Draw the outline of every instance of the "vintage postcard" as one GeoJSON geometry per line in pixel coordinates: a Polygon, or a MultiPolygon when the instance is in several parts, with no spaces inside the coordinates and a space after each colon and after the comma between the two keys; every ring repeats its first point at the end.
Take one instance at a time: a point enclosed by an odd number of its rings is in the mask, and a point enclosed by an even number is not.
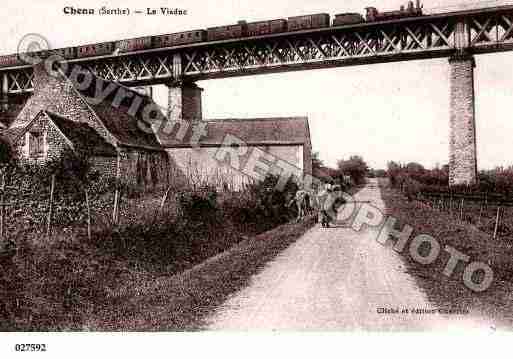
{"type": "Polygon", "coordinates": [[[25,352],[46,352],[54,358],[58,345],[45,339],[47,333],[123,333],[157,333],[195,332],[197,343],[212,333],[245,333],[245,340],[257,333],[301,334],[296,343],[325,332],[349,335],[379,333],[493,333],[513,330],[513,161],[510,155],[513,127],[509,120],[513,78],[513,2],[501,1],[424,0],[299,0],[140,1],[130,0],[54,1],[4,0],[1,7],[0,41],[0,331],[5,334],[7,358],[25,352]],[[28,332],[43,334],[38,340],[15,336],[28,332]]]}

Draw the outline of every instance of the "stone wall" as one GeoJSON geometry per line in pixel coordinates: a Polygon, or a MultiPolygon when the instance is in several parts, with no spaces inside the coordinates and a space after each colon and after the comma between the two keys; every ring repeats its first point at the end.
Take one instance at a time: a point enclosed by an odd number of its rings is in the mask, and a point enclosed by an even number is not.
{"type": "Polygon", "coordinates": [[[476,132],[475,127],[474,69],[475,63],[472,56],[457,56],[450,59],[450,156],[449,165],[450,169],[449,180],[450,185],[469,184],[474,184],[477,180],[476,132]]]}
{"type": "Polygon", "coordinates": [[[41,116],[33,122],[29,130],[17,140],[13,147],[16,157],[20,160],[25,162],[42,164],[59,158],[65,150],[70,150],[71,148],[67,141],[55,127],[46,116],[41,116]],[[28,138],[31,132],[36,132],[41,134],[44,137],[43,144],[44,151],[38,156],[30,155],[28,144],[29,143],[28,138]]]}
{"type": "Polygon", "coordinates": [[[88,158],[91,165],[91,170],[92,172],[96,171],[103,175],[108,177],[115,178],[117,171],[117,156],[110,157],[98,156],[92,156],[88,158]]]}

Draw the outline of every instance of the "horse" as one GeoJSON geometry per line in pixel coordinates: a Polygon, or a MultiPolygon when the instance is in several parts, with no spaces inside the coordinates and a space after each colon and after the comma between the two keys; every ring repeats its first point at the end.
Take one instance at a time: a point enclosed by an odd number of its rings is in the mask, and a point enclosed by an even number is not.
{"type": "Polygon", "coordinates": [[[290,201],[289,206],[295,203],[298,211],[298,214],[296,220],[298,222],[304,218],[308,214],[312,212],[312,195],[309,191],[305,190],[298,190],[294,196],[294,198],[290,201]]]}

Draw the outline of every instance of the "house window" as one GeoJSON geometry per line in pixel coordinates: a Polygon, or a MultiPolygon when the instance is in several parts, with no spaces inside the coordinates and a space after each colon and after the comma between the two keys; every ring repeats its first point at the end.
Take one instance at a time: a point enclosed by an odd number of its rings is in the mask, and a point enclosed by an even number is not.
{"type": "Polygon", "coordinates": [[[28,140],[29,154],[31,157],[34,156],[40,156],[43,154],[44,150],[44,137],[43,133],[39,132],[31,132],[28,136],[28,140]]]}

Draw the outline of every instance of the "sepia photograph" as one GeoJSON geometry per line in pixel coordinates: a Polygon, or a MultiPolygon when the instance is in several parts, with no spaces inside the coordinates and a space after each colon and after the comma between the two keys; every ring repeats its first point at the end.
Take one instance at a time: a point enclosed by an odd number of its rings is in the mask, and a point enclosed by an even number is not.
{"type": "MultiPolygon", "coordinates": [[[[389,336],[400,343],[416,333],[420,345],[429,334],[470,343],[469,332],[495,338],[513,330],[513,122],[509,122],[513,93],[513,2],[498,0],[295,0],[146,1],[96,0],[77,2],[57,0],[2,0],[0,53],[0,342],[2,357],[13,358],[24,352],[45,352],[51,357],[82,356],[119,354],[113,344],[125,345],[123,357],[140,357],[161,344],[184,346],[173,355],[189,354],[190,347],[212,357],[223,341],[239,356],[252,346],[251,356],[274,347],[293,347],[294,356],[327,356],[336,352],[323,341],[352,344],[375,355],[384,355],[377,344],[389,336]],[[324,348],[318,352],[300,348],[308,343],[324,348]]],[[[275,351],[258,356],[286,356],[275,351]]]]}

